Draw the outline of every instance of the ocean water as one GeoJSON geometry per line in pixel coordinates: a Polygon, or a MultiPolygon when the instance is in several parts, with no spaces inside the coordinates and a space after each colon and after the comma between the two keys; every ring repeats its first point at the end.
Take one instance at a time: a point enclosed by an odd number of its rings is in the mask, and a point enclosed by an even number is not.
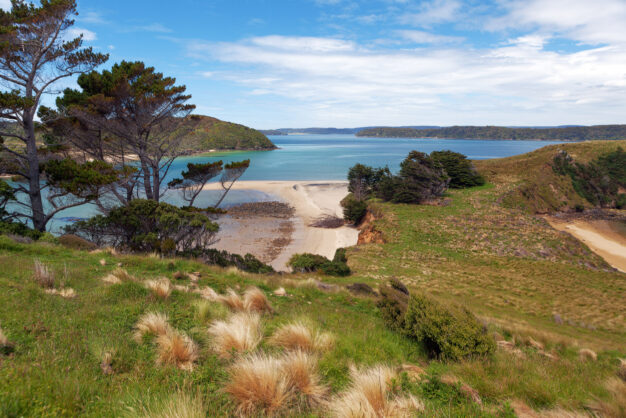
{"type": "MultiPolygon", "coordinates": [[[[350,167],[357,163],[378,167],[388,166],[392,171],[398,170],[400,163],[412,149],[428,153],[435,150],[451,150],[466,155],[471,159],[485,159],[505,157],[529,152],[544,146],[559,143],[550,141],[451,140],[431,139],[365,138],[352,135],[292,135],[269,137],[280,148],[272,151],[240,152],[227,152],[203,156],[181,157],[173,163],[165,183],[180,175],[189,162],[196,163],[221,160],[226,162],[250,159],[252,164],[240,180],[344,180],[350,167]]],[[[58,214],[51,223],[51,230],[57,234],[63,227],[77,218],[82,219],[98,214],[94,206],[86,205],[80,207],[69,209],[58,214]]],[[[235,191],[230,192],[222,206],[227,207],[245,202],[276,200],[275,196],[255,191],[235,191]]],[[[214,204],[218,198],[218,192],[206,191],[201,194],[196,203],[197,206],[206,206],[214,204]]],[[[164,201],[179,205],[183,203],[177,191],[171,191],[165,196],[164,201]]]]}

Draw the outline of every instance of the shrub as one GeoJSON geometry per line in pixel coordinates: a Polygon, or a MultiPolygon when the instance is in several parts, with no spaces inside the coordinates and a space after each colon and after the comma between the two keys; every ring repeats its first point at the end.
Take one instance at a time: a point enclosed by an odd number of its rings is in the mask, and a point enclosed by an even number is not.
{"type": "Polygon", "coordinates": [[[0,221],[0,234],[10,235],[14,235],[28,238],[33,240],[37,240],[42,237],[43,233],[30,228],[26,225],[22,223],[9,221],[0,221]]]}
{"type": "Polygon", "coordinates": [[[411,295],[408,306],[404,319],[404,332],[410,337],[422,342],[431,355],[450,360],[458,360],[469,356],[486,355],[495,352],[495,341],[487,334],[485,329],[473,314],[463,307],[451,305],[447,306],[424,295],[411,295]]]}
{"type": "Polygon", "coordinates": [[[338,248],[336,251],[332,261],[335,262],[343,263],[347,263],[347,258],[346,254],[347,252],[346,248],[338,248]]]}
{"type": "Polygon", "coordinates": [[[308,253],[304,253],[302,254],[296,254],[291,257],[288,264],[293,270],[294,272],[307,273],[317,272],[331,276],[348,276],[351,272],[349,268],[345,262],[335,261],[331,261],[322,256],[308,253]]]}
{"type": "Polygon", "coordinates": [[[138,252],[155,252],[167,254],[171,254],[177,251],[183,252],[198,249],[202,249],[213,243],[219,227],[204,214],[190,212],[172,205],[141,199],[134,199],[126,206],[119,207],[110,211],[108,215],[98,215],[86,221],[80,221],[65,228],[67,233],[78,235],[101,246],[111,246],[138,252]]]}
{"type": "Polygon", "coordinates": [[[179,253],[182,256],[196,258],[209,265],[216,265],[222,267],[233,267],[233,266],[242,271],[258,274],[266,274],[273,273],[274,269],[270,266],[263,263],[251,254],[247,254],[243,256],[236,254],[232,254],[225,251],[221,251],[211,248],[207,249],[201,248],[196,249],[179,253]]]}
{"type": "Polygon", "coordinates": [[[443,167],[450,179],[449,187],[459,189],[477,186],[485,184],[485,180],[476,170],[472,163],[465,155],[448,150],[446,151],[433,151],[430,155],[431,159],[439,164],[443,167]]]}
{"type": "Polygon", "coordinates": [[[341,204],[343,208],[344,219],[355,224],[359,224],[365,216],[367,212],[367,205],[364,201],[360,201],[356,199],[353,195],[349,195],[349,196],[342,200],[341,204]]]}
{"type": "Polygon", "coordinates": [[[384,285],[379,288],[380,298],[377,304],[383,318],[389,327],[397,331],[401,331],[404,330],[404,317],[408,307],[409,297],[407,293],[399,290],[392,285],[390,286],[384,285]]]}
{"type": "Polygon", "coordinates": [[[288,265],[296,272],[306,273],[315,272],[325,263],[329,262],[329,260],[322,256],[314,254],[306,253],[301,254],[294,254],[288,262],[288,265]]]}
{"type": "Polygon", "coordinates": [[[66,234],[58,238],[58,242],[63,246],[69,248],[77,250],[81,250],[90,251],[96,249],[97,245],[87,240],[76,235],[70,234],[66,234]]]}

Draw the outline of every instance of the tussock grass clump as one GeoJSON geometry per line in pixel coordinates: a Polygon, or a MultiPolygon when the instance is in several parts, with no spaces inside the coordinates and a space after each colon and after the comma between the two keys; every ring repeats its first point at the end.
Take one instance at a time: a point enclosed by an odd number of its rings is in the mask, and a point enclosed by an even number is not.
{"type": "Polygon", "coordinates": [[[603,417],[614,418],[618,418],[626,416],[626,382],[617,378],[611,378],[606,382],[605,386],[610,395],[610,401],[596,401],[591,406],[593,410],[603,417]]]}
{"type": "Polygon", "coordinates": [[[270,339],[270,343],[276,346],[282,347],[287,350],[299,350],[309,352],[323,352],[331,350],[335,340],[333,335],[329,333],[319,331],[310,327],[302,322],[296,322],[284,325],[276,330],[270,339]]]}
{"type": "Polygon", "coordinates": [[[64,288],[59,290],[59,289],[50,288],[45,290],[46,293],[52,295],[57,295],[63,298],[68,299],[72,299],[76,297],[77,295],[74,289],[70,288],[64,288]]]}
{"type": "Polygon", "coordinates": [[[36,283],[42,287],[48,289],[54,288],[55,284],[55,277],[54,272],[49,269],[48,266],[43,263],[39,260],[34,260],[34,273],[33,277],[36,283]]]}
{"type": "Polygon", "coordinates": [[[206,286],[203,288],[194,290],[195,293],[199,294],[202,298],[213,302],[220,301],[220,295],[213,289],[210,287],[206,286]]]}
{"type": "Polygon", "coordinates": [[[200,396],[192,396],[183,392],[179,392],[164,399],[160,399],[153,402],[150,405],[144,406],[138,410],[132,410],[125,416],[128,418],[204,418],[207,416],[207,408],[200,396]]]}
{"type": "Polygon", "coordinates": [[[199,358],[199,350],[197,345],[186,333],[176,330],[171,329],[167,332],[157,337],[158,354],[157,363],[164,365],[174,365],[180,369],[189,371],[193,370],[194,362],[199,358]]]}
{"type": "Polygon", "coordinates": [[[225,321],[214,321],[207,331],[212,337],[212,349],[217,353],[219,357],[227,359],[233,357],[233,354],[253,351],[258,345],[262,339],[261,320],[259,315],[255,313],[236,313],[225,321]]]}
{"type": "Polygon", "coordinates": [[[311,354],[300,351],[297,351],[286,354],[281,360],[281,369],[292,388],[296,389],[301,396],[302,402],[308,407],[314,407],[323,403],[326,399],[329,391],[327,387],[323,385],[317,371],[317,358],[311,354]]]}
{"type": "Polygon", "coordinates": [[[105,351],[102,355],[100,366],[101,369],[104,375],[111,375],[114,373],[113,366],[114,352],[110,351],[105,351]]]}
{"type": "Polygon", "coordinates": [[[244,309],[249,312],[272,313],[273,309],[270,304],[265,293],[256,287],[249,287],[244,293],[243,297],[244,305],[244,309]]]}
{"type": "Polygon", "coordinates": [[[199,300],[194,303],[195,312],[195,316],[198,321],[202,323],[207,323],[212,320],[219,319],[224,319],[229,313],[226,307],[220,304],[216,304],[205,300],[199,300]]]}
{"type": "Polygon", "coordinates": [[[149,312],[140,317],[135,326],[136,331],[133,336],[134,340],[138,343],[141,343],[144,335],[152,335],[159,336],[167,334],[171,329],[169,324],[167,315],[160,313],[149,312]]]}
{"type": "Polygon", "coordinates": [[[117,284],[125,282],[135,281],[135,277],[131,275],[124,269],[118,266],[113,272],[106,276],[102,280],[107,283],[117,284]]]}
{"type": "Polygon", "coordinates": [[[228,288],[225,295],[219,295],[218,301],[228,307],[231,311],[238,312],[244,311],[245,307],[244,306],[244,301],[240,295],[232,289],[228,288]]]}
{"type": "Polygon", "coordinates": [[[242,358],[232,365],[229,372],[231,378],[225,388],[225,392],[231,395],[237,403],[237,412],[243,415],[252,415],[260,412],[270,416],[285,410],[289,407],[293,394],[291,385],[281,366],[282,362],[278,359],[264,354],[258,353],[242,358]]]}
{"type": "Polygon", "coordinates": [[[4,333],[1,327],[0,328],[0,346],[4,346],[8,345],[9,341],[5,334],[4,333]]]}
{"type": "Polygon", "coordinates": [[[617,372],[618,377],[622,379],[622,380],[626,382],[626,359],[619,359],[620,363],[620,365],[617,372]]]}
{"type": "Polygon", "coordinates": [[[583,361],[596,361],[597,359],[597,354],[593,350],[585,348],[579,350],[579,358],[583,361]]]}
{"type": "Polygon", "coordinates": [[[0,330],[0,355],[7,355],[13,352],[14,348],[14,344],[11,343],[8,338],[4,333],[4,332],[1,327],[0,330]]]}
{"type": "Polygon", "coordinates": [[[331,415],[336,417],[347,418],[365,417],[369,418],[384,417],[403,417],[412,416],[424,409],[424,404],[413,396],[399,397],[393,397],[392,390],[396,374],[394,370],[386,366],[377,366],[363,370],[351,369],[351,384],[345,392],[336,396],[330,403],[328,408],[331,415]]]}
{"type": "Polygon", "coordinates": [[[162,299],[166,299],[170,296],[173,289],[171,281],[169,279],[164,277],[157,280],[150,280],[146,281],[145,285],[152,293],[156,297],[162,299]]]}

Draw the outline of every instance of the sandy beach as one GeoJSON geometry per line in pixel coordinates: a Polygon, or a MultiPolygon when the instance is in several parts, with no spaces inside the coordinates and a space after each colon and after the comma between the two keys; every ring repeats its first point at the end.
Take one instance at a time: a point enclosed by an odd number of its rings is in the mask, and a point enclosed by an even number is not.
{"type": "MultiPolygon", "coordinates": [[[[342,217],[342,210],[340,202],[348,193],[346,181],[240,181],[234,185],[233,190],[256,190],[275,196],[279,200],[289,204],[295,209],[295,216],[291,219],[292,225],[291,229],[284,221],[252,219],[238,222],[235,240],[223,236],[214,247],[240,254],[250,253],[270,264],[278,271],[287,271],[286,263],[293,254],[306,252],[322,255],[331,259],[338,248],[356,245],[359,232],[356,228],[345,226],[334,229],[312,227],[310,224],[321,217],[330,215],[342,217]],[[269,250],[275,248],[276,240],[280,240],[281,250],[276,252],[269,250]],[[280,232],[282,237],[272,236],[275,232],[280,232]],[[284,239],[287,235],[291,239],[284,239]]],[[[217,190],[221,185],[213,183],[206,186],[205,190],[217,190]]]]}
{"type": "Polygon", "coordinates": [[[600,220],[577,220],[565,221],[553,218],[547,218],[547,220],[553,228],[569,233],[584,243],[594,252],[603,258],[613,267],[621,271],[626,273],[626,237],[614,228],[610,221],[600,220]]]}

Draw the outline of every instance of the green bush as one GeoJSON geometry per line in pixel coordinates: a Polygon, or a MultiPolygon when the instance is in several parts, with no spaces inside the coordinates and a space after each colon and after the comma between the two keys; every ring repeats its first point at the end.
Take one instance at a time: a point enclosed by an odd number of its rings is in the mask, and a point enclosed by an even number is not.
{"type": "Polygon", "coordinates": [[[67,234],[58,238],[58,243],[66,247],[77,250],[85,250],[89,251],[97,248],[97,245],[85,239],[75,235],[71,234],[67,234]]]}
{"type": "Polygon", "coordinates": [[[398,289],[398,288],[393,282],[389,285],[380,286],[379,292],[380,294],[380,298],[377,304],[383,318],[389,327],[397,331],[403,331],[405,327],[404,317],[407,311],[409,299],[408,293],[398,289]]]}
{"type": "Polygon", "coordinates": [[[0,234],[13,235],[21,236],[35,240],[40,239],[43,234],[40,232],[30,228],[26,225],[22,223],[17,222],[5,221],[4,222],[0,221],[0,234]]]}
{"type": "Polygon", "coordinates": [[[317,272],[331,276],[348,276],[351,272],[349,268],[345,262],[339,261],[332,261],[322,256],[308,253],[301,254],[296,254],[291,257],[288,264],[293,270],[294,272],[305,273],[310,273],[317,272]]]}
{"type": "Polygon", "coordinates": [[[338,248],[335,253],[334,257],[332,261],[342,263],[347,263],[346,248],[338,248]]]}
{"type": "Polygon", "coordinates": [[[252,255],[250,253],[243,256],[211,248],[209,249],[197,249],[179,253],[179,255],[200,260],[206,264],[211,265],[216,265],[222,267],[229,267],[233,266],[242,271],[259,274],[266,274],[274,272],[274,269],[270,266],[262,262],[252,255]]]}
{"type": "Polygon", "coordinates": [[[356,199],[352,194],[347,197],[341,202],[343,209],[344,219],[355,224],[359,224],[365,216],[367,212],[367,205],[364,201],[360,201],[356,199]]]}
{"type": "Polygon", "coordinates": [[[428,352],[433,356],[448,360],[459,360],[467,357],[489,355],[495,351],[495,341],[487,333],[483,326],[473,314],[463,307],[452,305],[445,305],[424,295],[412,295],[409,300],[408,306],[404,319],[404,331],[406,335],[423,343],[428,352]]]}
{"type": "Polygon", "coordinates": [[[485,180],[476,170],[472,163],[465,155],[447,150],[445,151],[435,151],[431,152],[430,156],[432,160],[438,163],[443,167],[450,179],[450,188],[457,188],[457,189],[477,186],[485,184],[485,180]]]}

